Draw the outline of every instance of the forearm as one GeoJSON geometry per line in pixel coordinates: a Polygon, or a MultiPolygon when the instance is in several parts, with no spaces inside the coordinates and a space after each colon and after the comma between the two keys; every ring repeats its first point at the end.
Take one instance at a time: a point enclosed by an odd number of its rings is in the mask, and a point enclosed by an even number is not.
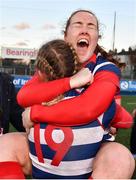
{"type": "Polygon", "coordinates": [[[70,89],[70,82],[69,84],[70,79],[69,78],[59,79],[61,80],[56,80],[48,82],[44,82],[39,80],[38,77],[34,77],[34,78],[30,80],[27,84],[22,87],[18,93],[17,98],[19,105],[20,105],[25,108],[31,106],[35,104],[41,104],[43,102],[47,102],[53,99],[59,95],[62,94],[70,89]]]}
{"type": "Polygon", "coordinates": [[[111,123],[111,127],[112,126],[116,128],[131,128],[133,124],[133,119],[130,113],[125,110],[127,109],[125,109],[118,104],[116,104],[116,112],[114,118],[111,123]]]}

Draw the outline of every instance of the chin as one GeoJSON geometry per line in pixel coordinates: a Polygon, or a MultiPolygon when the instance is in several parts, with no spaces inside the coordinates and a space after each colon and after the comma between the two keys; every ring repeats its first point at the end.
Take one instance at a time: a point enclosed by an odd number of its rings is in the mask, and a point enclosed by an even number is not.
{"type": "Polygon", "coordinates": [[[78,61],[81,63],[81,64],[86,62],[88,60],[84,59],[82,59],[78,61]]]}
{"type": "Polygon", "coordinates": [[[87,62],[89,58],[84,56],[80,56],[79,58],[79,62],[82,63],[86,62],[86,60],[87,62]]]}

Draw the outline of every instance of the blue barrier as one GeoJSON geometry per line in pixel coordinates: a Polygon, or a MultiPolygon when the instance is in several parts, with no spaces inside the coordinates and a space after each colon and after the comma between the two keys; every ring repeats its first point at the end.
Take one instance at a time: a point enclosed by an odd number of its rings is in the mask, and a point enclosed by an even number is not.
{"type": "MultiPolygon", "coordinates": [[[[120,81],[121,95],[136,95],[136,81],[128,80],[122,80],[120,81]]],[[[31,78],[31,76],[21,75],[13,75],[13,78],[14,76],[13,82],[17,91],[31,78]]]]}
{"type": "Polygon", "coordinates": [[[21,75],[23,76],[19,75],[12,75],[13,77],[13,82],[15,86],[16,91],[17,91],[28,81],[31,77],[32,76],[27,76],[21,75]]]}
{"type": "Polygon", "coordinates": [[[136,91],[121,91],[121,95],[136,95],[136,91]]]}
{"type": "Polygon", "coordinates": [[[136,92],[136,81],[128,80],[122,80],[121,79],[120,84],[121,91],[128,91],[132,92],[132,91],[136,92]]]}
{"type": "Polygon", "coordinates": [[[128,80],[121,80],[120,83],[121,95],[136,95],[136,81],[128,80]]]}

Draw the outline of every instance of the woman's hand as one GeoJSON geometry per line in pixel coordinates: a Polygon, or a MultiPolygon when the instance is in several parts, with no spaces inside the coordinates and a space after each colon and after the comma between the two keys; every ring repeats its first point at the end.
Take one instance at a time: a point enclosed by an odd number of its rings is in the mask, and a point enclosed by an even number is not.
{"type": "Polygon", "coordinates": [[[109,129],[110,134],[114,135],[115,137],[117,133],[117,131],[118,129],[111,126],[109,129]]]}
{"type": "Polygon", "coordinates": [[[30,116],[30,107],[26,108],[22,114],[22,119],[24,128],[26,129],[26,133],[29,134],[30,128],[33,127],[34,123],[31,121],[30,116]]]}
{"type": "Polygon", "coordinates": [[[71,89],[81,87],[89,83],[92,83],[93,79],[93,76],[91,72],[88,68],[82,68],[82,69],[70,78],[70,83],[71,89]]]}

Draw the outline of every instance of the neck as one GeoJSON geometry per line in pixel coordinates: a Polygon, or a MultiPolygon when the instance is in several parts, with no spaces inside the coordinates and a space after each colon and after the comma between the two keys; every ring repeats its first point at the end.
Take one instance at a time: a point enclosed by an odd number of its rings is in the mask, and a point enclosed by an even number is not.
{"type": "Polygon", "coordinates": [[[95,64],[96,60],[96,54],[93,54],[84,64],[83,62],[83,67],[84,67],[90,62],[94,62],[95,64]]]}

